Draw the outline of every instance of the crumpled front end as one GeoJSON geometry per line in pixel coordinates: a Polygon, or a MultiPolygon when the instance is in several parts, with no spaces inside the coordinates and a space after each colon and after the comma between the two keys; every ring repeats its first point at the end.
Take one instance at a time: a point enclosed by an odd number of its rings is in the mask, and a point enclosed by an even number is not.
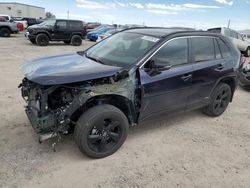
{"type": "Polygon", "coordinates": [[[80,82],[56,85],[42,85],[24,78],[20,85],[23,97],[27,104],[25,110],[29,120],[36,132],[40,134],[51,133],[67,133],[75,124],[75,123],[82,113],[93,106],[108,103],[124,109],[128,115],[129,121],[132,124],[136,123],[136,118],[138,115],[140,104],[140,92],[138,92],[138,81],[136,78],[136,71],[131,71],[132,73],[128,74],[127,72],[119,74],[115,76],[80,82]]]}
{"type": "Polygon", "coordinates": [[[24,78],[22,83],[21,86],[22,97],[23,97],[27,104],[25,108],[25,111],[30,122],[32,126],[37,133],[41,133],[50,132],[52,128],[56,123],[56,117],[54,113],[49,110],[48,109],[48,105],[47,101],[48,95],[48,90],[47,90],[39,85],[30,81],[25,78],[24,78]]]}

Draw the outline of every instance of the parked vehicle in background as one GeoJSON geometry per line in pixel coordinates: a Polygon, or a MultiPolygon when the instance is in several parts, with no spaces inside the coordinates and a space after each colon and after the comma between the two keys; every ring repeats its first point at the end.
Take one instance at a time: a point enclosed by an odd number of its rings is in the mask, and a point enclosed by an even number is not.
{"type": "Polygon", "coordinates": [[[23,31],[24,29],[24,25],[21,23],[16,23],[17,27],[19,30],[19,31],[23,31]]]}
{"type": "Polygon", "coordinates": [[[22,19],[23,18],[17,17],[13,17],[11,18],[15,23],[19,23],[23,24],[24,29],[25,29],[29,26],[28,25],[27,21],[22,19]]]}
{"type": "Polygon", "coordinates": [[[119,149],[127,137],[129,125],[135,125],[152,116],[164,112],[168,114],[200,108],[208,115],[215,117],[222,115],[232,100],[236,86],[238,69],[241,59],[240,53],[227,37],[215,33],[162,28],[139,28],[135,29],[128,29],[117,33],[91,47],[85,51],[69,54],[38,59],[22,65],[21,69],[25,77],[20,85],[23,98],[27,101],[26,113],[34,129],[40,136],[40,141],[62,134],[67,134],[74,130],[74,138],[81,151],[91,157],[98,158],[105,157],[112,154],[119,149]]]}
{"type": "Polygon", "coordinates": [[[101,25],[101,23],[94,23],[88,22],[85,26],[86,31],[89,32],[93,30],[101,25]]]}
{"type": "Polygon", "coordinates": [[[245,58],[244,57],[243,63],[241,67],[239,73],[240,71],[239,76],[239,84],[242,88],[247,89],[249,90],[250,88],[250,63],[249,59],[245,58]]]}
{"type": "Polygon", "coordinates": [[[6,19],[6,21],[11,22],[11,17],[8,15],[6,15],[0,14],[0,17],[2,17],[6,19]]]}
{"type": "Polygon", "coordinates": [[[17,27],[17,24],[13,22],[8,22],[9,21],[5,22],[0,22],[0,37],[11,37],[9,36],[13,33],[18,33],[19,31],[17,27]]]}
{"type": "Polygon", "coordinates": [[[1,17],[0,15],[0,22],[6,22],[7,21],[5,17],[1,17]]]}
{"type": "MultiPolygon", "coordinates": [[[[16,23],[17,27],[19,31],[23,31],[24,29],[24,27],[22,23],[16,23]]],[[[0,17],[0,22],[7,22],[6,17],[0,17]]]]}
{"type": "Polygon", "coordinates": [[[36,44],[40,46],[47,46],[49,43],[49,41],[62,41],[66,44],[71,44],[75,46],[78,46],[82,44],[82,39],[86,33],[84,31],[83,22],[78,20],[58,19],[49,19],[51,20],[46,20],[43,22],[39,24],[28,27],[26,35],[33,44],[36,44]]]}
{"type": "Polygon", "coordinates": [[[26,23],[25,28],[25,29],[29,26],[37,24],[39,24],[42,22],[40,20],[35,18],[21,17],[12,17],[13,20],[17,22],[24,23],[26,23]]]}
{"type": "Polygon", "coordinates": [[[244,40],[250,42],[250,34],[241,34],[244,40]]]}
{"type": "Polygon", "coordinates": [[[250,42],[247,41],[243,39],[243,37],[239,33],[234,30],[225,27],[221,27],[219,28],[214,28],[208,29],[209,32],[218,33],[222,34],[223,35],[228,37],[233,43],[241,52],[245,57],[250,57],[250,42]]]}
{"type": "Polygon", "coordinates": [[[106,32],[98,36],[98,37],[97,41],[102,40],[118,32],[124,30],[121,28],[116,28],[109,30],[106,32]]]}
{"type": "Polygon", "coordinates": [[[87,40],[88,38],[91,42],[92,41],[96,42],[99,36],[107,32],[107,31],[115,29],[116,28],[112,25],[102,25],[98,27],[92,31],[87,33],[87,40]]]}

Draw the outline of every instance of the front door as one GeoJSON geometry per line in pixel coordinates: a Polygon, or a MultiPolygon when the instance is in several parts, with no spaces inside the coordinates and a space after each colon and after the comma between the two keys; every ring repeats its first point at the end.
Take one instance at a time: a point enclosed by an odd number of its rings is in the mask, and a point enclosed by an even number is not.
{"type": "Polygon", "coordinates": [[[52,36],[54,40],[65,40],[69,38],[70,37],[69,34],[67,27],[67,21],[65,20],[57,20],[54,27],[54,31],[52,36]]]}
{"type": "Polygon", "coordinates": [[[142,87],[142,105],[140,115],[140,120],[144,119],[150,116],[161,112],[184,111],[186,105],[188,94],[189,96],[192,80],[192,67],[189,62],[188,38],[177,38],[171,40],[164,44],[142,68],[140,68],[140,76],[142,87]],[[163,67],[161,68],[155,68],[153,67],[163,67]]]}

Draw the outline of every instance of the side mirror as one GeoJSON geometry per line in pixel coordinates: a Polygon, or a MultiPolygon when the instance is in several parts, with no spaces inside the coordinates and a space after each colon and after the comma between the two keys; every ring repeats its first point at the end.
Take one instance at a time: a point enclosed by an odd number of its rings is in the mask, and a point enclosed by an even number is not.
{"type": "Polygon", "coordinates": [[[170,66],[168,66],[156,63],[156,60],[154,59],[150,59],[146,64],[144,67],[146,72],[150,75],[153,76],[160,74],[163,71],[168,70],[172,67],[170,66]]]}
{"type": "Polygon", "coordinates": [[[148,69],[159,71],[169,70],[171,67],[170,65],[166,65],[158,63],[156,62],[160,62],[156,60],[158,59],[150,59],[146,64],[145,68],[148,69]]]}

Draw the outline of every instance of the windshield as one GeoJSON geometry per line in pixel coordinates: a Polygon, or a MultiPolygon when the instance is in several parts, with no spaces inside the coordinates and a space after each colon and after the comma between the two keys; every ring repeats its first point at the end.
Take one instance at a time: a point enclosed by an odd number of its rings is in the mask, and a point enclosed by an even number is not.
{"type": "Polygon", "coordinates": [[[44,26],[54,26],[56,21],[57,20],[50,19],[52,20],[46,20],[39,24],[37,25],[44,26]]]}
{"type": "Polygon", "coordinates": [[[142,34],[123,32],[114,35],[100,42],[94,46],[88,49],[86,53],[86,57],[95,60],[104,64],[128,68],[133,65],[137,63],[159,40],[159,38],[148,36],[142,34]]]}

